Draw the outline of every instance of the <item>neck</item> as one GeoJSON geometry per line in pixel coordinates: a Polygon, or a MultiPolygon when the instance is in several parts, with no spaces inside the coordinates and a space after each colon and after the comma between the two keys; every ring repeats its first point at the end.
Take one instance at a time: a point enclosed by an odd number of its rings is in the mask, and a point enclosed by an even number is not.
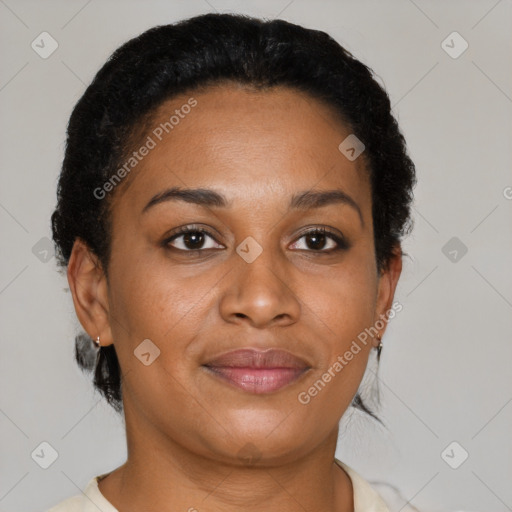
{"type": "Polygon", "coordinates": [[[165,512],[180,510],[191,512],[213,511],[234,512],[259,512],[263,509],[268,512],[282,512],[302,510],[322,510],[328,512],[353,512],[353,491],[351,481],[345,471],[333,461],[338,433],[337,429],[313,452],[290,461],[279,461],[263,458],[253,465],[241,465],[239,460],[225,461],[195,453],[183,446],[176,443],[156,429],[150,430],[134,428],[127,416],[128,459],[125,463],[99,482],[100,492],[121,512],[129,512],[143,510],[165,512]]]}

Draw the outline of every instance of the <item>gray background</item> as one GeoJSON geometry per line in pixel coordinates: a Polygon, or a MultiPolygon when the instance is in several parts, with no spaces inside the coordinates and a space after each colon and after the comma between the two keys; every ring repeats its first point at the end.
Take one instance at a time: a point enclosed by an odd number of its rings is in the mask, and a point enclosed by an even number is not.
{"type": "MultiPolygon", "coordinates": [[[[0,377],[0,421],[2,452],[0,459],[0,511],[40,511],[81,490],[92,476],[111,470],[125,460],[123,421],[103,402],[73,361],[74,335],[78,327],[66,279],[56,271],[55,258],[45,254],[45,237],[50,237],[49,218],[55,203],[56,182],[63,154],[66,124],[72,108],[98,69],[117,46],[151,27],[209,11],[238,12],[270,18],[278,17],[329,33],[373,69],[388,90],[418,172],[414,214],[416,227],[403,246],[408,254],[396,297],[404,306],[386,332],[379,376],[382,404],[380,415],[388,426],[387,432],[358,413],[349,412],[343,420],[337,456],[370,480],[389,482],[399,488],[405,499],[393,509],[398,511],[406,500],[423,511],[512,511],[512,372],[512,275],[510,268],[512,245],[512,183],[510,139],[512,119],[511,0],[452,1],[221,1],[28,1],[0,0],[2,57],[0,76],[1,170],[0,220],[2,236],[2,263],[0,267],[1,348],[0,377]],[[49,32],[60,46],[45,60],[30,47],[43,30],[49,32]],[[45,471],[30,455],[45,440],[58,452],[58,459],[45,471]],[[441,44],[455,30],[470,44],[458,58],[450,57],[441,44]],[[452,464],[460,459],[463,448],[470,456],[458,469],[452,469],[440,455],[453,440],[461,446],[449,452],[452,464]]],[[[461,40],[447,39],[453,53],[461,50],[461,40]]]]}

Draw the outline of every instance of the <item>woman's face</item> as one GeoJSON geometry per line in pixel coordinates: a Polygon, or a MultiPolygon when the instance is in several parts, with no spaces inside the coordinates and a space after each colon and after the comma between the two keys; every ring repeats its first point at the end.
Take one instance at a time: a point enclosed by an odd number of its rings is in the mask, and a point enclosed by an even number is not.
{"type": "Polygon", "coordinates": [[[134,438],[167,440],[199,455],[227,461],[245,458],[285,461],[309,453],[336,434],[338,422],[355,395],[376,340],[358,341],[358,336],[377,321],[390,307],[402,265],[398,255],[381,277],[377,272],[373,240],[371,189],[362,158],[348,159],[337,147],[350,134],[324,105],[296,91],[284,88],[258,93],[230,84],[175,98],[160,106],[157,116],[137,147],[137,163],[122,185],[113,207],[112,246],[108,284],[97,289],[109,314],[84,321],[92,337],[101,334],[102,344],[115,344],[123,375],[123,397],[128,430],[134,438]],[[222,355],[237,349],[281,349],[297,359],[268,358],[263,369],[245,353],[218,359],[222,355]],[[203,193],[164,195],[168,190],[203,189],[203,193]],[[319,193],[332,192],[329,200],[317,201],[319,193]],[[175,233],[186,226],[191,233],[175,233]],[[343,357],[352,348],[352,358],[343,357]]]}

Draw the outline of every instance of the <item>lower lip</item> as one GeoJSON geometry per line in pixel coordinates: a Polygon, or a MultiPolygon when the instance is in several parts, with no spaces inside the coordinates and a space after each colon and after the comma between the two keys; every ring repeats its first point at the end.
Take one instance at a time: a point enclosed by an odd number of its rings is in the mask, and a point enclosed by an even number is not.
{"type": "Polygon", "coordinates": [[[259,368],[219,367],[210,367],[206,366],[207,370],[212,374],[240,389],[251,393],[258,394],[269,393],[280,389],[297,380],[307,369],[287,368],[259,368]]]}

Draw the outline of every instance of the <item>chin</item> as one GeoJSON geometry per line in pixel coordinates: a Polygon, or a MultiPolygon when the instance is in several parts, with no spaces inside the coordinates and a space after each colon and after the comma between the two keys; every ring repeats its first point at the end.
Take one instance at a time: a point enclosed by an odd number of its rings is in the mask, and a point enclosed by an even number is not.
{"type": "Polygon", "coordinates": [[[231,459],[236,458],[245,464],[250,463],[256,464],[260,461],[283,463],[287,458],[291,461],[302,453],[306,453],[312,448],[311,444],[313,440],[314,432],[306,427],[303,421],[299,426],[293,414],[286,418],[287,414],[281,411],[271,410],[265,412],[261,410],[245,411],[236,410],[233,414],[222,415],[229,427],[225,429],[229,432],[229,436],[223,430],[220,445],[217,439],[211,441],[223,455],[231,459]]]}

